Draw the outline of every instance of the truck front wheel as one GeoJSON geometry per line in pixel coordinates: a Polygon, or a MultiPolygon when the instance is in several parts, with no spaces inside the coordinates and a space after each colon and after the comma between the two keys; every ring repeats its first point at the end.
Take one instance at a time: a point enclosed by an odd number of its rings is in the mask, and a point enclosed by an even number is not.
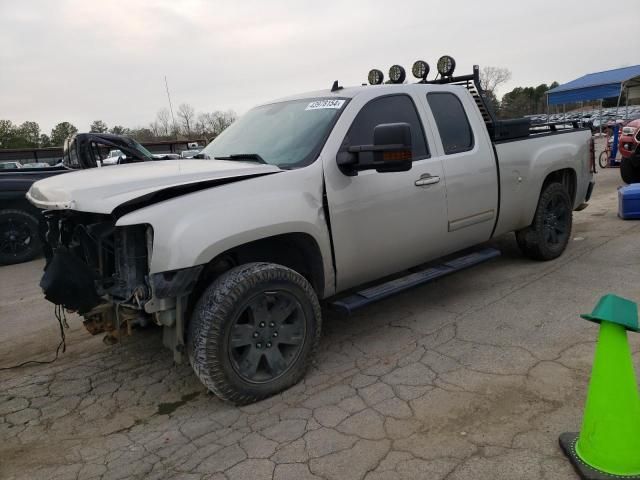
{"type": "Polygon", "coordinates": [[[570,198],[565,187],[560,183],[550,183],[543,190],[540,196],[533,222],[529,227],[516,232],[516,238],[518,245],[523,253],[532,259],[545,261],[554,259],[560,256],[566,248],[571,234],[572,226],[572,207],[570,198]]]}
{"type": "Polygon", "coordinates": [[[267,263],[251,263],[236,267],[217,278],[204,292],[195,306],[187,332],[187,349],[190,362],[196,374],[205,386],[222,399],[237,404],[251,403],[275,394],[297,383],[303,376],[317,347],[321,329],[321,313],[317,296],[307,280],[296,272],[283,266],[267,263]]]}

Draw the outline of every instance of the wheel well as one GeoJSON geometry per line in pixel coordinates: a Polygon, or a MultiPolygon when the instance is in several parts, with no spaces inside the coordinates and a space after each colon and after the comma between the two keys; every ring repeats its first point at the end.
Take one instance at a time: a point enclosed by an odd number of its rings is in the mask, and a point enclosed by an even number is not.
{"type": "Polygon", "coordinates": [[[215,257],[204,268],[190,297],[189,306],[189,316],[193,306],[202,293],[212,281],[223,273],[238,265],[253,262],[266,262],[279,264],[288,267],[302,275],[311,285],[319,298],[322,298],[324,287],[324,273],[322,257],[318,244],[310,235],[303,233],[289,233],[260,239],[231,249],[215,257]]]}
{"type": "Polygon", "coordinates": [[[573,206],[575,200],[577,180],[575,171],[570,168],[566,168],[555,171],[548,174],[543,183],[540,194],[550,183],[560,183],[566,187],[573,206]]]}

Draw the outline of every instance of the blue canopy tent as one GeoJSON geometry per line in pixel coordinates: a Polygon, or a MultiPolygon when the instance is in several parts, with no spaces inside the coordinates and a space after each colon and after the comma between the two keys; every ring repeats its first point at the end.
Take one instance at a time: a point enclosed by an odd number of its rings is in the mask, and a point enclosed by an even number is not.
{"type": "Polygon", "coordinates": [[[552,89],[547,92],[548,104],[553,105],[571,103],[583,101],[598,100],[605,98],[619,97],[623,89],[636,87],[640,89],[640,65],[632,66],[588,74],[552,89]]]}
{"type": "MultiPolygon", "coordinates": [[[[549,111],[548,106],[594,100],[601,100],[600,108],[602,112],[602,98],[619,97],[616,109],[616,117],[622,92],[627,91],[626,100],[640,97],[640,65],[626,67],[588,74],[547,91],[547,116],[549,111]]],[[[617,153],[618,139],[618,123],[614,126],[613,141],[611,152],[610,165],[614,165],[617,153]]],[[[602,134],[602,125],[600,121],[599,126],[602,134]]]]}

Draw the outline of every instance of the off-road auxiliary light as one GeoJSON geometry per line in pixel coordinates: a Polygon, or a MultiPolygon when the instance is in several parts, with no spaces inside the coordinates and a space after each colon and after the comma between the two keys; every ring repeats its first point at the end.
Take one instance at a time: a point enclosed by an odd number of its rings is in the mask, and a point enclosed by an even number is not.
{"type": "Polygon", "coordinates": [[[430,71],[430,67],[428,63],[421,60],[419,60],[413,63],[412,69],[412,73],[414,77],[421,80],[421,81],[425,81],[430,71]]]}
{"type": "MultiPolygon", "coordinates": [[[[472,76],[454,77],[453,74],[456,66],[456,62],[454,58],[448,55],[444,55],[439,58],[437,62],[437,69],[440,79],[436,76],[435,80],[428,81],[427,78],[430,71],[430,66],[425,60],[418,60],[413,63],[411,72],[418,81],[417,83],[433,83],[437,84],[448,83],[459,81],[473,80],[472,76]]],[[[384,83],[401,84],[405,82],[406,78],[406,74],[405,70],[401,65],[395,64],[389,70],[389,80],[385,83],[383,72],[377,69],[370,70],[368,74],[368,81],[370,85],[380,85],[384,83]]]]}
{"type": "Polygon", "coordinates": [[[455,69],[456,65],[454,58],[448,55],[443,55],[445,56],[440,57],[437,63],[437,69],[439,73],[442,77],[451,77],[455,69]]]}
{"type": "Polygon", "coordinates": [[[400,84],[404,82],[406,78],[406,74],[405,70],[402,66],[398,65],[393,65],[389,70],[389,76],[391,83],[396,84],[400,84]]]}
{"type": "Polygon", "coordinates": [[[382,71],[375,69],[371,69],[368,75],[368,78],[369,84],[374,85],[378,85],[382,84],[384,80],[384,76],[382,71]]]}

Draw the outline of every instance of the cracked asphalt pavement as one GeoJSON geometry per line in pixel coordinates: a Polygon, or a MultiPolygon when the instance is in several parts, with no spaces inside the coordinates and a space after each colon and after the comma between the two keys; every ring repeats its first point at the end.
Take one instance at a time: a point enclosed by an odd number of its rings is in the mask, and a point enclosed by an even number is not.
{"type": "MultiPolygon", "coordinates": [[[[541,264],[521,257],[512,234],[491,242],[502,250],[503,257],[373,305],[348,318],[325,310],[324,333],[318,356],[303,382],[274,398],[241,408],[226,404],[207,393],[187,365],[173,366],[170,353],[162,347],[160,330],[146,330],[113,347],[102,344],[101,337],[90,337],[76,316],[70,316],[66,351],[56,363],[0,371],[0,478],[7,479],[245,479],[377,479],[577,479],[557,444],[559,433],[579,430],[598,326],[580,319],[578,314],[590,311],[602,294],[613,292],[632,299],[640,299],[639,257],[640,223],[616,218],[619,171],[607,170],[599,174],[594,197],[586,210],[575,213],[574,234],[566,253],[556,261],[541,264]]],[[[44,261],[0,267],[0,368],[32,359],[51,359],[60,338],[52,307],[42,297],[37,284],[44,261]]],[[[637,370],[640,371],[640,335],[629,334],[637,370]]]]}

